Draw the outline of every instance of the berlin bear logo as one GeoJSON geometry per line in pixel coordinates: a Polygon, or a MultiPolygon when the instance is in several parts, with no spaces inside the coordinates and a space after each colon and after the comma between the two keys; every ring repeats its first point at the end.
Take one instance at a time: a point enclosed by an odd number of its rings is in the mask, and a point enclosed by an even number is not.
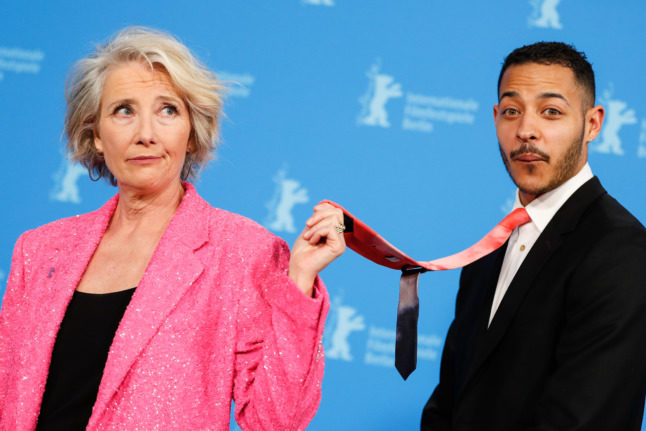
{"type": "Polygon", "coordinates": [[[533,13],[529,20],[529,25],[534,27],[545,28],[562,29],[562,23],[561,25],[559,14],[556,8],[560,2],[560,0],[529,0],[534,9],[533,13]]]}
{"type": "Polygon", "coordinates": [[[342,305],[341,300],[338,296],[334,301],[331,307],[331,314],[330,323],[326,331],[325,344],[326,358],[338,359],[351,362],[353,358],[348,340],[349,336],[352,332],[364,330],[366,328],[363,316],[358,314],[356,309],[346,305],[342,305]]]}
{"type": "Polygon", "coordinates": [[[602,153],[609,153],[623,156],[624,152],[619,134],[620,129],[625,125],[630,125],[638,123],[634,109],[629,109],[626,102],[612,98],[612,90],[606,90],[601,102],[606,106],[606,115],[604,127],[602,129],[599,143],[591,148],[593,150],[602,153]]]}
{"type": "Polygon", "coordinates": [[[80,203],[81,199],[77,182],[79,177],[88,172],[84,167],[79,164],[66,159],[65,159],[59,170],[53,175],[54,185],[52,190],[50,193],[50,198],[59,202],[80,203]]]}
{"type": "Polygon", "coordinates": [[[265,225],[270,229],[274,231],[282,231],[291,233],[295,233],[296,229],[292,212],[293,207],[297,204],[307,203],[309,200],[307,189],[301,186],[300,182],[291,178],[287,178],[286,169],[280,169],[273,179],[276,186],[274,195],[271,200],[266,206],[269,212],[265,225]]]}
{"type": "Polygon", "coordinates": [[[362,109],[357,119],[358,125],[378,126],[386,128],[391,126],[388,120],[388,114],[385,108],[387,102],[392,98],[398,98],[403,96],[401,84],[394,82],[394,77],[380,73],[380,66],[377,61],[366,74],[369,80],[369,86],[367,91],[359,100],[362,106],[362,109]]]}

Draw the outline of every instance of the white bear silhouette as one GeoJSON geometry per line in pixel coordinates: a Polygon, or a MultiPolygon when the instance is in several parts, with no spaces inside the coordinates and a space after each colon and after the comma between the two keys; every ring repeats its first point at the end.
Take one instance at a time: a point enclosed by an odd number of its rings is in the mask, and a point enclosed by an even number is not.
{"type": "Polygon", "coordinates": [[[54,179],[55,181],[54,188],[50,196],[54,200],[62,202],[79,203],[81,202],[79,190],[77,183],[78,178],[88,171],[85,168],[79,164],[67,160],[62,175],[60,172],[55,175],[54,179]]]}
{"type": "Polygon", "coordinates": [[[534,18],[530,19],[530,25],[542,28],[547,28],[562,29],[562,26],[558,12],[556,9],[561,0],[531,0],[531,3],[534,7],[534,18]]]}
{"type": "Polygon", "coordinates": [[[606,123],[601,133],[601,142],[592,149],[602,153],[611,153],[622,156],[624,152],[621,146],[621,141],[618,134],[620,129],[625,125],[638,123],[635,115],[635,111],[631,109],[626,110],[628,104],[619,100],[609,100],[607,104],[607,112],[606,123]]]}
{"type": "Polygon", "coordinates": [[[350,346],[348,342],[348,338],[351,332],[357,331],[366,329],[363,316],[359,315],[355,316],[356,310],[348,306],[338,306],[334,313],[336,318],[334,331],[331,336],[330,348],[326,352],[327,358],[340,359],[350,362],[353,358],[350,352],[350,346]]]}

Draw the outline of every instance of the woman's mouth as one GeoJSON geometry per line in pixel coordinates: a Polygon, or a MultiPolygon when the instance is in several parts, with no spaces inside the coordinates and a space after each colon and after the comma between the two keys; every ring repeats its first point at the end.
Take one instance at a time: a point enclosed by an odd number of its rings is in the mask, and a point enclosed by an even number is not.
{"type": "Polygon", "coordinates": [[[128,162],[132,162],[138,164],[148,164],[153,163],[161,159],[162,158],[158,156],[146,155],[141,155],[143,156],[138,156],[130,158],[127,159],[128,162]]]}

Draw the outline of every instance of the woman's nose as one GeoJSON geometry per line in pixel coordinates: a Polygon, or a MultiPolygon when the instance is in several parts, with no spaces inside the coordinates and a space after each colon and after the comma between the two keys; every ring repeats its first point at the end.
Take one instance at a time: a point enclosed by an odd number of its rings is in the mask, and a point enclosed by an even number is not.
{"type": "Polygon", "coordinates": [[[147,146],[155,143],[154,123],[154,119],[152,114],[145,114],[140,116],[139,121],[138,142],[136,142],[147,146]]]}

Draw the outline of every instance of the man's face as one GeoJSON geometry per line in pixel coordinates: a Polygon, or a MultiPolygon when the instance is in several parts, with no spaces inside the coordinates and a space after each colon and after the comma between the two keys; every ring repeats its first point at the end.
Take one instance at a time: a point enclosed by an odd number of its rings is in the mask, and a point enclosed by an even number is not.
{"type": "Polygon", "coordinates": [[[500,150],[506,169],[519,189],[521,202],[526,205],[539,195],[554,189],[575,175],[587,161],[587,144],[599,134],[603,120],[604,112],[601,106],[589,108],[585,105],[585,94],[583,89],[576,81],[573,71],[565,66],[528,63],[511,66],[504,72],[499,91],[499,103],[494,106],[494,116],[500,150]]]}

